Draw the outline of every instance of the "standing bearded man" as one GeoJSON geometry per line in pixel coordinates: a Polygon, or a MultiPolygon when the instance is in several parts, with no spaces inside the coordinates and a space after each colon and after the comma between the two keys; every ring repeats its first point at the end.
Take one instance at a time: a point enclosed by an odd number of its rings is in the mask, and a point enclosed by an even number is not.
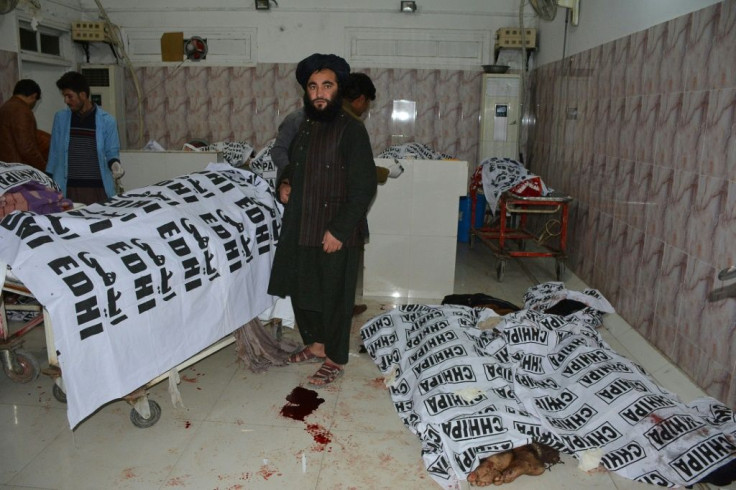
{"type": "Polygon", "coordinates": [[[286,203],[279,242],[276,251],[268,290],[269,294],[283,297],[290,296],[296,320],[305,348],[289,357],[292,363],[322,361],[322,367],[307,380],[317,386],[329,384],[342,374],[348,360],[349,340],[361,249],[368,235],[366,215],[377,188],[376,170],[368,134],[363,123],[343,111],[340,89],[348,79],[350,68],[345,60],[335,55],[313,54],[299,63],[296,70],[297,81],[305,89],[304,104],[306,118],[289,148],[289,162],[280,179],[279,192],[281,201],[286,203]]]}

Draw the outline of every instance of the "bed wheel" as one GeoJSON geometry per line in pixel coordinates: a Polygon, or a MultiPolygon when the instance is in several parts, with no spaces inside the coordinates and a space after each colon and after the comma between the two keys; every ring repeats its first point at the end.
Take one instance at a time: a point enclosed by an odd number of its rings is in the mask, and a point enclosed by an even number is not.
{"type": "Polygon", "coordinates": [[[62,403],[66,403],[67,401],[67,397],[65,392],[64,391],[58,384],[54,383],[52,389],[52,393],[55,399],[60,402],[62,403]]]}
{"type": "Polygon", "coordinates": [[[497,265],[496,269],[497,275],[497,281],[502,282],[504,277],[506,262],[502,260],[500,260],[497,265]]]}
{"type": "Polygon", "coordinates": [[[3,363],[5,373],[13,382],[20,383],[27,383],[36,379],[41,371],[38,363],[34,356],[28,352],[22,349],[17,349],[9,353],[11,358],[9,364],[3,363]]]}
{"type": "Polygon", "coordinates": [[[562,261],[558,260],[556,263],[556,277],[557,281],[562,281],[566,271],[565,263],[562,261]]]}
{"type": "Polygon", "coordinates": [[[143,418],[134,407],[131,409],[130,416],[131,421],[136,427],[141,428],[148,428],[156,424],[160,418],[161,414],[161,408],[158,403],[152,400],[149,400],[150,416],[149,418],[143,418]]]}

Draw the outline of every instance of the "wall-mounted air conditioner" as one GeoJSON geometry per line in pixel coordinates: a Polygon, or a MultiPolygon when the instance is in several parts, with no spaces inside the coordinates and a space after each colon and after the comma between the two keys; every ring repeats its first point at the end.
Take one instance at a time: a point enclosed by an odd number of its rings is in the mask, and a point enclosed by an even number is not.
{"type": "Polygon", "coordinates": [[[85,64],[80,66],[80,71],[88,81],[90,85],[90,96],[93,102],[109,113],[116,119],[117,123],[120,141],[121,149],[127,148],[127,139],[125,119],[124,90],[124,84],[123,71],[122,67],[115,65],[103,65],[85,64]]]}

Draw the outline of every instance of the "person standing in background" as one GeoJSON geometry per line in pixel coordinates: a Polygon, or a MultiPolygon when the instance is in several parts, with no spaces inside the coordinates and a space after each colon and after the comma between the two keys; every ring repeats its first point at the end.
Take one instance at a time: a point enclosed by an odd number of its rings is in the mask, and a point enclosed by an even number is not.
{"type": "Polygon", "coordinates": [[[16,83],[13,92],[13,96],[0,107],[0,160],[9,163],[22,163],[33,167],[44,172],[46,166],[46,159],[39,143],[37,125],[33,109],[41,98],[41,89],[35,81],[30,79],[22,79],[16,83]]]}
{"type": "Polygon", "coordinates": [[[119,137],[115,119],[90,99],[90,86],[83,74],[76,72],[66,72],[56,83],[68,108],[58,111],[54,117],[48,163],[46,171],[59,185],[64,195],[73,201],[88,204],[105,201],[116,194],[114,180],[123,176],[124,172],[119,160],[119,137]]]}
{"type": "Polygon", "coordinates": [[[376,99],[376,89],[369,76],[363,73],[355,73],[351,73],[347,84],[343,93],[343,108],[357,119],[362,119],[363,115],[370,109],[370,103],[376,99]]]}
{"type": "Polygon", "coordinates": [[[290,147],[289,162],[281,178],[289,181],[287,200],[284,187],[279,186],[280,199],[285,203],[281,233],[276,250],[268,290],[269,294],[282,297],[290,297],[296,320],[305,348],[289,357],[292,363],[322,361],[321,368],[307,380],[317,387],[331,383],[342,374],[348,359],[351,319],[354,305],[360,255],[367,233],[366,215],[377,188],[376,170],[369,138],[364,125],[343,110],[340,91],[348,79],[350,68],[345,60],[335,55],[314,54],[298,63],[296,79],[304,89],[304,111],[306,117],[290,147]]]}

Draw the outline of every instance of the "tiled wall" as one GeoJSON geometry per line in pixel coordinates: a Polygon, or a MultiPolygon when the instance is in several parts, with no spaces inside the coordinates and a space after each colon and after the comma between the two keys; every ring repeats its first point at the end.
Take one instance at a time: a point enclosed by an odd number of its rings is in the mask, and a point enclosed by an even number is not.
{"type": "Polygon", "coordinates": [[[17,53],[3,50],[0,50],[0,105],[11,97],[14,87],[18,80],[18,60],[17,53]]]}
{"type": "Polygon", "coordinates": [[[736,262],[736,1],[729,0],[537,69],[531,82],[537,121],[530,138],[530,167],[550,185],[575,197],[571,220],[570,269],[609,298],[620,314],[711,395],[736,407],[736,299],[708,302],[708,293],[726,284],[717,279],[718,272],[736,262]]]}
{"type": "MultiPolygon", "coordinates": [[[[184,67],[148,67],[136,69],[143,96],[143,139],[141,143],[136,103],[138,99],[131,76],[126,76],[126,112],[129,148],[138,148],[153,138],[168,149],[180,149],[184,143],[193,139],[202,139],[212,142],[229,140],[247,142],[259,149],[276,136],[278,125],[288,113],[301,106],[302,90],[294,79],[295,64],[262,64],[255,67],[221,67],[188,65],[184,67]]],[[[392,113],[394,100],[411,100],[416,102],[417,116],[413,134],[408,135],[408,141],[426,144],[435,150],[474,162],[477,156],[479,125],[481,81],[481,71],[394,69],[363,69],[354,66],[353,71],[362,71],[370,76],[377,88],[377,97],[365,122],[376,154],[392,144],[392,113]]]]}

